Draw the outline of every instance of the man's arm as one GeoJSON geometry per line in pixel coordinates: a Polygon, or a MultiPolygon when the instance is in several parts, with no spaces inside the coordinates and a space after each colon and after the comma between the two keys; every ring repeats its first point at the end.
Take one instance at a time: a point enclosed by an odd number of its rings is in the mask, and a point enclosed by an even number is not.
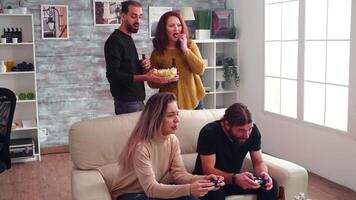
{"type": "Polygon", "coordinates": [[[267,182],[265,186],[267,191],[271,189],[273,185],[272,183],[272,179],[268,173],[268,169],[266,165],[263,160],[262,155],[262,151],[260,150],[256,151],[251,151],[249,152],[250,154],[253,167],[255,175],[258,177],[262,177],[263,179],[267,180],[267,182]]]}
{"type": "Polygon", "coordinates": [[[253,167],[255,175],[260,177],[263,172],[268,173],[268,169],[263,160],[262,155],[262,151],[260,150],[256,151],[251,151],[249,152],[251,157],[253,167]]]}
{"type": "Polygon", "coordinates": [[[219,176],[223,176],[226,183],[231,184],[232,182],[232,177],[233,175],[234,174],[225,172],[214,167],[215,165],[216,159],[215,154],[210,154],[212,155],[200,155],[201,161],[202,166],[203,174],[214,174],[219,176]]]}

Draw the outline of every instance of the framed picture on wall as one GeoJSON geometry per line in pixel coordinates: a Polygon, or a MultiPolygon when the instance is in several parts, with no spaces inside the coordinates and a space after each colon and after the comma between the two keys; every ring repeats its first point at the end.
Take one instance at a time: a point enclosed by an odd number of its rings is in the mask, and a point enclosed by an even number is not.
{"type": "Polygon", "coordinates": [[[93,10],[94,22],[94,26],[119,26],[120,24],[120,20],[121,2],[125,0],[93,0],[93,10]]]}
{"type": "Polygon", "coordinates": [[[154,38],[156,30],[158,23],[159,20],[161,16],[165,13],[169,11],[171,11],[174,9],[171,7],[149,7],[149,31],[148,29],[149,34],[149,38],[154,38]]]}
{"type": "Polygon", "coordinates": [[[211,30],[211,34],[212,38],[229,38],[229,30],[234,24],[234,22],[233,9],[213,9],[212,11],[211,30]]]}
{"type": "Polygon", "coordinates": [[[66,5],[41,5],[41,21],[42,39],[69,39],[69,32],[68,11],[68,6],[66,5]]]}

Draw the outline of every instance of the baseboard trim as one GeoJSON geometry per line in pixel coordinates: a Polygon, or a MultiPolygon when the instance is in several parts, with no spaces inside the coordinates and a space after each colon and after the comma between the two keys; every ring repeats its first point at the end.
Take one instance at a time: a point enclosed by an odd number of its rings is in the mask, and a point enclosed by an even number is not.
{"type": "Polygon", "coordinates": [[[48,147],[41,148],[41,155],[53,154],[62,153],[69,153],[69,145],[64,145],[60,146],[48,147]]]}

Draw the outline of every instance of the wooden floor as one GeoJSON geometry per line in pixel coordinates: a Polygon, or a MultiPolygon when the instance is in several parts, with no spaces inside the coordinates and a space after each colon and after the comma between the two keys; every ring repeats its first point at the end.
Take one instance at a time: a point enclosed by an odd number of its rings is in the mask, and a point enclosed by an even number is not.
{"type": "MultiPolygon", "coordinates": [[[[73,165],[68,153],[61,153],[59,154],[53,154],[43,155],[41,162],[31,162],[23,164],[15,164],[11,169],[0,174],[0,200],[45,200],[49,199],[54,200],[71,200],[70,177],[70,172],[73,165]]],[[[326,180],[323,178],[312,173],[309,173],[308,197],[314,200],[356,200],[356,192],[326,180]]]]}

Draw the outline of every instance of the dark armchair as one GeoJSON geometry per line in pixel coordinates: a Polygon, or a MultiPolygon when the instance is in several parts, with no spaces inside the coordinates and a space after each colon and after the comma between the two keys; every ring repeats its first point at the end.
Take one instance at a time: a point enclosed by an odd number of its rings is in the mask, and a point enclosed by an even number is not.
{"type": "Polygon", "coordinates": [[[16,104],[16,97],[14,93],[10,90],[5,88],[0,88],[0,173],[1,173],[7,169],[11,169],[11,162],[9,150],[10,136],[12,123],[14,115],[16,104]]]}

